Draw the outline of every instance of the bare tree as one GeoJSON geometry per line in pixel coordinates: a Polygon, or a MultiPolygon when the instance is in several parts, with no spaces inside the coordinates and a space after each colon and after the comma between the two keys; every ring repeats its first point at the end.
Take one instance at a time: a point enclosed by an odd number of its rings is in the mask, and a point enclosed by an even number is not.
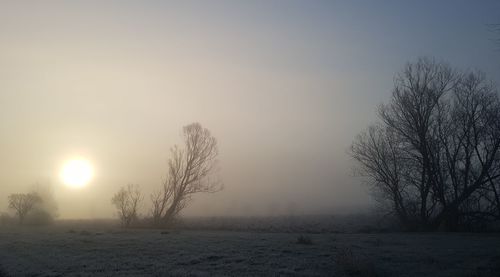
{"type": "Polygon", "coordinates": [[[42,199],[35,193],[29,193],[25,194],[12,194],[8,196],[9,208],[14,210],[19,219],[19,223],[22,224],[28,213],[34,209],[36,204],[41,203],[42,199]]]}
{"type": "Polygon", "coordinates": [[[129,227],[138,217],[138,211],[139,205],[143,198],[143,197],[137,185],[130,184],[125,187],[123,187],[113,196],[112,201],[113,205],[117,208],[119,217],[121,221],[122,226],[129,227]]]}
{"type": "MultiPolygon", "coordinates": [[[[166,201],[163,200],[166,199],[170,199],[171,195],[165,195],[165,191],[163,190],[159,190],[161,191],[154,191],[150,196],[151,201],[152,205],[151,210],[151,214],[153,221],[153,225],[157,226],[161,225],[162,217],[165,210],[166,205],[167,205],[166,201]]],[[[172,191],[170,190],[169,190],[168,194],[172,191]]]]}
{"type": "Polygon", "coordinates": [[[53,223],[54,219],[58,216],[58,205],[54,196],[53,188],[50,183],[46,182],[38,182],[33,185],[32,192],[37,194],[41,198],[41,202],[37,203],[34,209],[30,213],[26,219],[26,224],[39,225],[44,225],[53,223]]]}
{"type": "Polygon", "coordinates": [[[397,76],[391,102],[380,107],[379,114],[381,121],[357,137],[351,148],[351,154],[358,163],[359,174],[368,178],[382,200],[390,205],[391,209],[405,226],[411,228],[434,229],[440,226],[453,230],[477,220],[500,218],[500,208],[498,199],[500,172],[500,102],[494,86],[484,78],[484,74],[475,71],[460,73],[443,63],[438,63],[431,59],[421,58],[416,63],[408,64],[402,74],[397,76]]]}
{"type": "Polygon", "coordinates": [[[218,178],[214,178],[213,174],[216,168],[217,162],[216,158],[218,154],[217,142],[208,129],[204,128],[198,123],[193,123],[183,128],[183,135],[185,148],[181,148],[174,146],[171,150],[171,157],[168,162],[168,172],[160,191],[156,192],[151,195],[153,220],[156,225],[168,225],[178,215],[181,210],[187,206],[193,194],[202,192],[213,193],[221,190],[223,186],[218,178]]]}

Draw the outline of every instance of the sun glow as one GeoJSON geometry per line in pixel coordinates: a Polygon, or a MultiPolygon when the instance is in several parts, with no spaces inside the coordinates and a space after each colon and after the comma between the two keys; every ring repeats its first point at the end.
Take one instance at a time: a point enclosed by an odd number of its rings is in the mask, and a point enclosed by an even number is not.
{"type": "Polygon", "coordinates": [[[70,187],[80,188],[85,186],[92,179],[93,175],[93,169],[91,164],[88,160],[82,159],[72,159],[65,162],[60,172],[60,178],[64,184],[70,187]]]}

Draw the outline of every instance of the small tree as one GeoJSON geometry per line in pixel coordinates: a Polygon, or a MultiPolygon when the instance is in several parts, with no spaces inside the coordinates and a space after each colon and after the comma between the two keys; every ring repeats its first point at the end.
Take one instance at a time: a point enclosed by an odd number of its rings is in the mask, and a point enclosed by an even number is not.
{"type": "Polygon", "coordinates": [[[151,195],[153,220],[155,225],[167,225],[177,216],[182,209],[186,207],[193,194],[202,192],[213,193],[221,190],[223,186],[219,179],[212,176],[217,164],[216,156],[218,155],[217,142],[208,129],[204,128],[198,123],[193,123],[184,127],[183,131],[185,147],[184,150],[175,145],[171,150],[172,157],[168,160],[168,169],[167,176],[160,191],[156,192],[151,195]]]}
{"type": "Polygon", "coordinates": [[[138,215],[138,209],[139,205],[143,198],[143,197],[137,185],[130,184],[125,187],[123,187],[113,196],[112,200],[112,204],[117,208],[119,217],[121,222],[122,226],[129,227],[133,221],[137,219],[138,215]]]}
{"type": "Polygon", "coordinates": [[[11,194],[8,198],[9,208],[14,210],[19,220],[19,224],[23,224],[25,218],[28,213],[34,209],[35,205],[42,202],[42,199],[35,193],[28,193],[26,194],[11,194]]]}

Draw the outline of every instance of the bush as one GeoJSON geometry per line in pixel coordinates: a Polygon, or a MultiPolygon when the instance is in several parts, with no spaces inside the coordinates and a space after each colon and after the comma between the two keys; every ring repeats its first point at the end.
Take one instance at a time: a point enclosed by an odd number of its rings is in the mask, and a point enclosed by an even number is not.
{"type": "Polygon", "coordinates": [[[6,214],[5,212],[0,214],[0,225],[12,225],[17,223],[18,222],[17,219],[16,219],[7,213],[6,214]]]}
{"type": "Polygon", "coordinates": [[[297,239],[296,243],[298,244],[309,245],[313,244],[312,239],[310,237],[302,235],[300,235],[297,239]]]}
{"type": "Polygon", "coordinates": [[[54,220],[52,215],[46,211],[40,209],[36,209],[27,215],[25,222],[25,224],[30,225],[47,225],[52,224],[54,220]]]}

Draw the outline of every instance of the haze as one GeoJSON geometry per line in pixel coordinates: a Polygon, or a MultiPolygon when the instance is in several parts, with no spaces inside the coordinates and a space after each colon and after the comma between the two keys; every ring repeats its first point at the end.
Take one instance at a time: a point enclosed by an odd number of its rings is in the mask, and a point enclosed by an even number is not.
{"type": "MultiPolygon", "coordinates": [[[[192,122],[200,122],[218,139],[220,171],[226,189],[216,194],[198,195],[183,214],[207,216],[228,215],[261,215],[335,213],[367,208],[371,205],[368,188],[351,175],[352,162],[346,152],[354,136],[375,120],[377,105],[388,99],[393,85],[393,77],[408,60],[428,55],[449,61],[460,68],[479,68],[498,83],[500,70],[498,47],[490,40],[496,36],[488,30],[487,24],[499,23],[500,3],[495,1],[449,1],[434,2],[372,1],[253,1],[249,2],[221,1],[163,3],[159,1],[32,1],[2,1],[0,8],[0,195],[28,191],[37,183],[51,183],[59,206],[60,218],[108,218],[115,215],[110,198],[121,186],[131,183],[140,185],[148,201],[150,192],[158,188],[165,176],[170,147],[180,142],[181,127],[192,122]],[[94,179],[85,188],[75,189],[63,185],[58,176],[62,164],[77,155],[93,161],[94,179]]],[[[6,196],[0,199],[0,210],[6,210],[6,196]]]]}

